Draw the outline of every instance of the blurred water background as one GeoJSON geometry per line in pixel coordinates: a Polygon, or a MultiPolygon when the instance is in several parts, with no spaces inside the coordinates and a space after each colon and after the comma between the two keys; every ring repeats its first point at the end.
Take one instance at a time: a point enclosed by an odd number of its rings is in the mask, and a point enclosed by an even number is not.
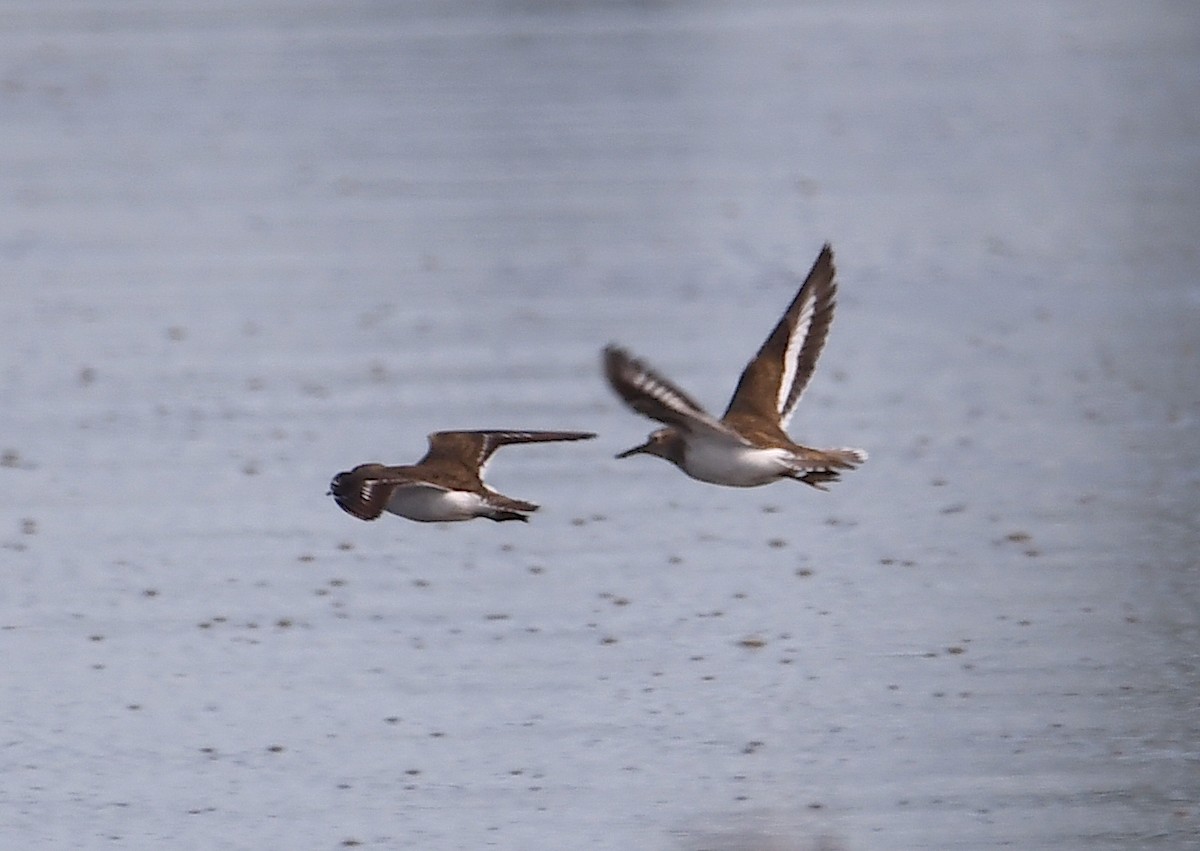
{"type": "Polygon", "coordinates": [[[6,659],[0,833],[12,847],[809,849],[1186,848],[1200,840],[1200,594],[1198,590],[1200,13],[1182,3],[582,2],[8,2],[0,3],[0,265],[0,641],[6,659]],[[643,355],[717,412],[826,239],[836,249],[842,293],[829,345],[791,431],[802,443],[868,447],[872,460],[825,495],[785,484],[746,492],[704,486],[653,459],[612,460],[652,427],[613,400],[598,373],[599,348],[614,339],[643,355]],[[591,444],[505,449],[488,471],[498,490],[544,504],[530,525],[357,523],[324,496],[330,475],[362,461],[414,461],[429,430],[460,427],[589,428],[601,433],[591,444]]]}

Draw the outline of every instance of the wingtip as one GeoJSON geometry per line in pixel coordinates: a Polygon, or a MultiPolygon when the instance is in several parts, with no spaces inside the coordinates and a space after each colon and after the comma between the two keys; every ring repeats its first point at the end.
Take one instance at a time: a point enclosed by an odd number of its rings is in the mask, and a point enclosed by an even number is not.
{"type": "Polygon", "coordinates": [[[614,388],[619,377],[628,370],[630,366],[636,362],[628,350],[614,343],[610,343],[604,347],[602,354],[602,366],[605,375],[614,388]]]}
{"type": "Polygon", "coordinates": [[[617,364],[631,360],[629,352],[623,347],[614,343],[609,343],[602,349],[602,359],[606,370],[610,371],[615,368],[617,364]]]}
{"type": "Polygon", "coordinates": [[[831,243],[827,240],[823,245],[813,266],[818,267],[826,263],[831,268],[835,267],[834,251],[831,243]]]}
{"type": "Polygon", "coordinates": [[[594,439],[598,436],[597,433],[580,431],[565,431],[563,432],[558,432],[559,440],[564,441],[578,441],[594,439]]]}
{"type": "Polygon", "coordinates": [[[555,432],[544,432],[548,436],[552,436],[552,440],[567,441],[571,441],[588,440],[597,437],[597,433],[581,431],[557,431],[555,432]]]}

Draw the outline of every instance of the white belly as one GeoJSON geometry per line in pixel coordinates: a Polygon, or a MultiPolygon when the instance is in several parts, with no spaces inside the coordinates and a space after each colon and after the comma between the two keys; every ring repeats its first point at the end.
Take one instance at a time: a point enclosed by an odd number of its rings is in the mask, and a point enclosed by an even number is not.
{"type": "Polygon", "coordinates": [[[396,488],[386,507],[387,511],[419,522],[440,522],[469,520],[484,514],[489,510],[483,500],[476,494],[464,491],[450,491],[432,487],[415,485],[396,488]]]}
{"type": "Polygon", "coordinates": [[[684,457],[684,470],[693,478],[710,483],[736,487],[751,487],[763,485],[775,481],[790,469],[784,461],[790,455],[783,449],[761,449],[750,447],[732,447],[728,445],[709,441],[694,441],[686,446],[684,457]]]}

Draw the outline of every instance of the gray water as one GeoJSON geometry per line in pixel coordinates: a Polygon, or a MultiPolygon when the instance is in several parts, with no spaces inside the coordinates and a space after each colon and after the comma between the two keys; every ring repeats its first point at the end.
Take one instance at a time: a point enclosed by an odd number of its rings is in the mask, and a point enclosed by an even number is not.
{"type": "Polygon", "coordinates": [[[614,848],[619,849],[1190,848],[1200,840],[1200,637],[1198,461],[1200,18],[1187,4],[1051,3],[120,3],[0,3],[0,180],[6,224],[0,237],[0,644],[5,658],[0,834],[9,848],[614,848]],[[825,494],[787,484],[743,491],[701,485],[654,458],[612,459],[653,427],[618,404],[599,378],[599,349],[610,340],[629,345],[717,412],[826,239],[835,245],[841,290],[832,336],[791,432],[810,446],[866,446],[872,459],[825,494]],[[389,517],[364,525],[324,496],[330,475],[362,461],[415,461],[430,430],[456,428],[588,428],[594,442],[504,449],[488,470],[497,489],[544,505],[531,524],[420,525],[389,517]]]}

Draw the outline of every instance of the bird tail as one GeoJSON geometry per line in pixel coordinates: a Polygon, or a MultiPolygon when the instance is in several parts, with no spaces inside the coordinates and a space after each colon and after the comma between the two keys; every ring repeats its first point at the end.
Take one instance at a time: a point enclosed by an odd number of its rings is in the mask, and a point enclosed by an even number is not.
{"type": "Polygon", "coordinates": [[[493,491],[488,494],[487,502],[492,511],[484,516],[498,522],[513,520],[528,521],[528,514],[538,510],[539,506],[534,503],[508,497],[493,491]]]}
{"type": "Polygon", "coordinates": [[[516,521],[529,522],[529,515],[511,511],[497,510],[486,516],[490,519],[497,522],[510,521],[516,521]]]}
{"type": "Polygon", "coordinates": [[[839,480],[842,471],[854,469],[867,460],[868,454],[865,450],[854,448],[839,448],[841,449],[814,450],[804,458],[804,464],[797,469],[793,478],[820,490],[828,490],[827,485],[839,480]]]}

